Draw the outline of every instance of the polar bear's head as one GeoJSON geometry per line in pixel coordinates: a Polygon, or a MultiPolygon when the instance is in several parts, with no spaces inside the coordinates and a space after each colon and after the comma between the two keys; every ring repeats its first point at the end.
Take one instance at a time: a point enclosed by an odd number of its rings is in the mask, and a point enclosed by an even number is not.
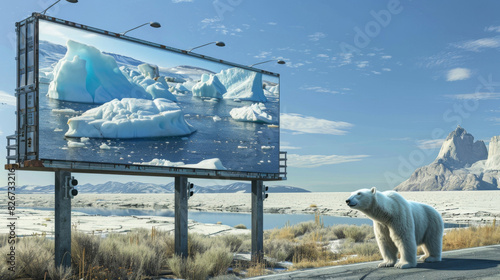
{"type": "Polygon", "coordinates": [[[350,197],[346,200],[346,204],[351,208],[359,210],[363,210],[367,209],[372,206],[372,202],[375,200],[376,188],[374,187],[370,189],[361,189],[352,193],[350,197]]]}

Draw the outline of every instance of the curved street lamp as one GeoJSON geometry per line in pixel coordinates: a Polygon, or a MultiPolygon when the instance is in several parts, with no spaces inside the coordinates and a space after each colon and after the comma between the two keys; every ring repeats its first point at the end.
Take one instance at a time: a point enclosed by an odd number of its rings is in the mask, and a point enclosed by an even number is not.
{"type": "MultiPolygon", "coordinates": [[[[48,10],[55,5],[61,1],[62,0],[57,0],[57,1],[41,12],[41,14],[45,15],[46,11],[48,10]]],[[[76,3],[79,1],[77,0],[66,0],[67,2],[72,3],[76,3]]]]}
{"type": "Polygon", "coordinates": [[[279,64],[286,64],[286,62],[282,60],[281,60],[271,59],[273,60],[269,60],[257,63],[250,65],[249,66],[249,67],[253,67],[253,66],[261,64],[270,62],[275,61],[279,64]]]}
{"type": "Polygon", "coordinates": [[[195,49],[203,47],[211,44],[215,44],[216,46],[223,47],[225,46],[225,43],[221,41],[214,41],[216,42],[212,42],[201,45],[190,49],[186,51],[188,53],[195,49]]]}
{"type": "Polygon", "coordinates": [[[122,36],[131,31],[146,25],[148,24],[152,27],[154,28],[158,28],[161,27],[161,24],[157,22],[147,22],[143,24],[128,30],[120,34],[121,36],[122,34],[122,36]]]}

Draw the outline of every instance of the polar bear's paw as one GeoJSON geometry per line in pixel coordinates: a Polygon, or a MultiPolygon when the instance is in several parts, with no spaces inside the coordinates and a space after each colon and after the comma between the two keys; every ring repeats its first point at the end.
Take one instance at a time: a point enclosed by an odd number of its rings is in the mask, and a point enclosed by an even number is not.
{"type": "Polygon", "coordinates": [[[394,266],[394,267],[402,269],[405,269],[415,267],[415,265],[411,265],[410,263],[406,262],[401,262],[401,261],[397,263],[394,266]]]}
{"type": "Polygon", "coordinates": [[[389,261],[383,261],[385,262],[381,262],[378,266],[379,268],[384,267],[393,267],[395,264],[395,262],[389,261]]]}
{"type": "Polygon", "coordinates": [[[441,258],[435,257],[429,256],[431,257],[421,258],[424,262],[432,263],[433,262],[440,262],[441,260],[441,258]]]}

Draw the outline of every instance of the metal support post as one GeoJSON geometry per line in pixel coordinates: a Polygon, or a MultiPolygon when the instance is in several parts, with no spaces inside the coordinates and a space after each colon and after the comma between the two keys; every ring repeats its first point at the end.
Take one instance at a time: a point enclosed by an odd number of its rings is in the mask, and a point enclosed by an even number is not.
{"type": "Polygon", "coordinates": [[[252,218],[252,225],[251,234],[252,238],[251,242],[252,252],[252,260],[260,263],[263,259],[263,181],[259,180],[252,180],[252,218]]]}
{"type": "Polygon", "coordinates": [[[67,190],[66,185],[66,177],[71,177],[71,172],[60,170],[55,172],[55,263],[56,267],[61,266],[69,268],[71,265],[71,200],[66,192],[67,190]]]}
{"type": "Polygon", "coordinates": [[[175,254],[184,258],[188,258],[188,194],[187,190],[188,186],[187,177],[175,177],[175,254]]]}

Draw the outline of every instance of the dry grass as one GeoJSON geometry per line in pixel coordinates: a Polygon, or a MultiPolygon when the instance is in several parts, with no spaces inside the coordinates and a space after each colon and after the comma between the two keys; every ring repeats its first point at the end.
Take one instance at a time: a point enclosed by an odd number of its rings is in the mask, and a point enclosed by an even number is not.
{"type": "MultiPolygon", "coordinates": [[[[11,273],[5,260],[9,251],[7,235],[0,235],[0,279],[60,279],[64,280],[83,279],[149,279],[159,275],[168,268],[179,278],[194,279],[204,279],[211,277],[226,278],[228,269],[232,264],[236,271],[240,271],[233,261],[233,253],[250,252],[251,239],[249,235],[226,235],[209,237],[190,233],[188,242],[189,254],[185,260],[174,255],[174,239],[171,234],[153,229],[135,230],[126,234],[111,234],[104,238],[74,231],[72,238],[72,268],[66,270],[61,267],[54,267],[54,241],[42,236],[19,238],[16,245],[16,274],[11,273]]],[[[283,228],[265,231],[264,250],[266,257],[274,259],[270,262],[290,261],[294,264],[291,270],[372,261],[381,259],[377,245],[374,241],[373,229],[369,226],[354,226],[342,225],[325,227],[319,214],[312,221],[292,226],[288,225],[283,228]],[[342,238],[346,241],[333,253],[331,246],[331,242],[342,238]]],[[[496,244],[500,244],[500,229],[495,222],[491,225],[450,230],[443,238],[443,251],[496,244]]],[[[258,276],[266,273],[266,262],[241,266],[242,274],[246,269],[246,276],[258,276]]]]}
{"type": "Polygon", "coordinates": [[[491,245],[496,244],[500,244],[500,227],[496,226],[496,219],[492,225],[479,226],[477,227],[475,226],[467,228],[457,229],[450,230],[443,238],[443,251],[475,247],[491,245]]]}

